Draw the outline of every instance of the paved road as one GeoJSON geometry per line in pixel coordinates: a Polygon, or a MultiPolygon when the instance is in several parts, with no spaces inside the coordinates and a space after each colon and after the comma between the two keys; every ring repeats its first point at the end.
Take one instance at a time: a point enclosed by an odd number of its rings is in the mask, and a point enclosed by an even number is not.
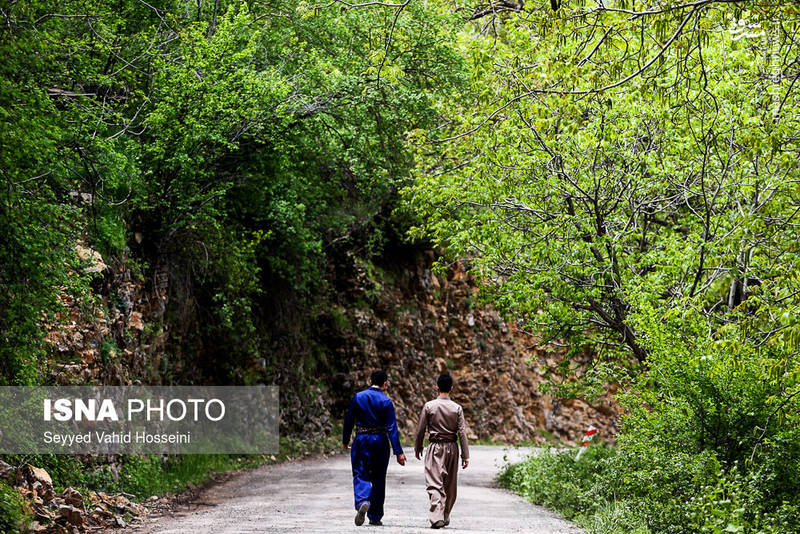
{"type": "MultiPolygon", "coordinates": [[[[387,496],[382,527],[367,526],[356,527],[353,522],[355,513],[352,502],[352,481],[348,456],[343,454],[324,459],[264,467],[245,472],[203,493],[198,507],[167,517],[149,521],[132,531],[142,533],[154,534],[253,533],[308,533],[330,534],[379,532],[383,534],[410,534],[431,532],[427,518],[428,500],[424,485],[423,463],[411,457],[405,467],[398,466],[392,457],[387,479],[387,496]]],[[[510,492],[495,487],[494,479],[505,461],[518,461],[531,450],[499,447],[475,446],[471,448],[471,466],[459,472],[459,495],[451,516],[451,524],[443,532],[480,534],[485,533],[576,534],[582,531],[546,509],[532,505],[510,492]]]]}

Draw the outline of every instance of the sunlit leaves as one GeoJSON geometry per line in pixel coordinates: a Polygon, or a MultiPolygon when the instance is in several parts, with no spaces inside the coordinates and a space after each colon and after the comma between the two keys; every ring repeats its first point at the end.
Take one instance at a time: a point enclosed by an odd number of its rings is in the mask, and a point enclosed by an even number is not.
{"type": "MultiPolygon", "coordinates": [[[[782,284],[782,269],[794,269],[795,259],[786,253],[796,249],[797,167],[797,117],[790,111],[798,100],[787,82],[764,79],[775,51],[785,66],[797,55],[790,39],[796,20],[773,21],[778,5],[761,5],[747,13],[717,5],[661,11],[664,6],[635,3],[627,8],[652,14],[631,14],[572,4],[558,15],[533,9],[521,14],[506,14],[481,33],[462,34],[461,47],[470,62],[474,103],[445,109],[446,125],[414,141],[418,148],[417,184],[406,195],[428,224],[416,234],[428,234],[457,254],[470,255],[477,271],[487,277],[493,297],[509,312],[528,318],[528,326],[548,339],[577,343],[590,342],[604,357],[631,351],[642,359],[650,341],[660,333],[630,319],[644,308],[669,309],[690,299],[708,315],[710,333],[726,323],[735,309],[750,309],[762,284],[782,284]],[[730,22],[744,19],[770,33],[770,39],[729,32],[730,22]],[[777,97],[785,100],[777,119],[772,111],[777,97]]],[[[776,326],[766,319],[743,336],[756,342],[776,326]]]]}

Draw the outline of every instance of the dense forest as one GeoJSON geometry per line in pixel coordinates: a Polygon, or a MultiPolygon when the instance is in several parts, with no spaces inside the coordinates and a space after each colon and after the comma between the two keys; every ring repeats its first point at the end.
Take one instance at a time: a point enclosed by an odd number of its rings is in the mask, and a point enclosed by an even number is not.
{"type": "MultiPolygon", "coordinates": [[[[307,337],[334,308],[338,291],[332,272],[379,258],[392,258],[420,244],[442,250],[441,267],[462,258],[482,284],[482,298],[563,357],[558,370],[570,379],[547,385],[555,395],[593,399],[614,383],[624,422],[615,448],[598,447],[577,463],[564,455],[544,456],[509,471],[503,479],[510,487],[581,522],[592,532],[800,532],[800,280],[797,269],[800,222],[798,100],[800,8],[791,2],[622,0],[561,2],[440,0],[370,1],[199,0],[1,1],[0,19],[0,385],[48,385],[54,360],[47,338],[68,296],[89,303],[103,294],[121,310],[130,305],[110,290],[108,276],[88,267],[96,257],[151,289],[167,278],[168,304],[148,318],[151,330],[163,332],[165,355],[144,379],[170,383],[253,384],[293,379],[307,385],[336,367],[307,337]]],[[[109,362],[124,356],[111,336],[100,350],[109,362]]]]}

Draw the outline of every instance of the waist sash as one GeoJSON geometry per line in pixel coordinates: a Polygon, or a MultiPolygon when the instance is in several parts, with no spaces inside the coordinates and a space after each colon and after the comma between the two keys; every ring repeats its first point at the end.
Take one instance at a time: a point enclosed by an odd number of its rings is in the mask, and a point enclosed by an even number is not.
{"type": "Polygon", "coordinates": [[[374,427],[356,426],[356,435],[367,434],[386,434],[388,430],[384,427],[374,427]]]}

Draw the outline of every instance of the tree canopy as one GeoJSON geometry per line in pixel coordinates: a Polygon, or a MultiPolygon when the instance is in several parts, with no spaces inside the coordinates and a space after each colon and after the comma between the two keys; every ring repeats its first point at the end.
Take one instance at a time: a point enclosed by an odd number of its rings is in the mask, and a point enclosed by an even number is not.
{"type": "Polygon", "coordinates": [[[603,461],[611,480],[590,489],[610,502],[618,498],[652,505],[630,508],[631,520],[654,532],[797,532],[800,470],[800,349],[798,253],[800,205],[798,150],[798,6],[789,2],[624,0],[529,1],[413,0],[394,1],[168,0],[2,2],[0,23],[0,384],[32,384],[44,381],[46,324],[66,292],[90,298],[94,275],[81,269],[80,247],[87,246],[153,283],[163,272],[169,276],[169,351],[192,358],[185,380],[211,375],[227,384],[266,379],[248,373],[260,359],[272,364],[277,322],[301,330],[334,290],[325,286],[328,263],[342,257],[379,255],[388,241],[410,238],[443,247],[448,259],[463,258],[484,283],[485,297],[543,344],[565,355],[561,368],[580,376],[550,386],[561,396],[588,396],[616,381],[625,411],[618,455],[603,461]]]}
{"type": "Polygon", "coordinates": [[[398,182],[407,176],[412,161],[404,141],[405,131],[433,126],[435,102],[464,81],[463,64],[451,38],[461,19],[441,7],[407,3],[399,9],[378,4],[352,8],[336,2],[326,6],[281,1],[247,2],[57,2],[13,2],[3,8],[1,85],[3,198],[2,284],[10,289],[2,295],[2,375],[9,381],[35,383],[42,330],[40,311],[57,309],[57,296],[69,283],[87,287],[73,275],[78,240],[114,259],[131,253],[148,277],[169,273],[174,339],[192,339],[194,352],[212,346],[233,347],[229,372],[263,353],[266,341],[253,335],[267,302],[301,301],[319,290],[328,253],[352,249],[378,253],[384,241],[402,227],[391,222],[398,182]]]}
{"type": "MultiPolygon", "coordinates": [[[[704,457],[751,476],[745,490],[760,495],[749,502],[745,531],[766,531],[778,508],[791,500],[797,466],[796,428],[800,394],[797,312],[798,173],[797,156],[797,10],[787,3],[689,2],[576,2],[556,6],[502,3],[499,12],[484,8],[459,37],[470,68],[472,101],[442,104],[440,129],[415,132],[416,181],[403,194],[423,222],[412,233],[431,237],[454,257],[466,256],[486,283],[486,294],[540,340],[568,347],[562,367],[582,375],[580,381],[558,384],[563,395],[585,394],[613,379],[628,384],[621,400],[628,411],[617,468],[610,477],[653,476],[667,458],[682,470],[664,470],[665,488],[694,469],[710,469],[704,457]],[[588,369],[570,362],[573,356],[589,352],[593,360],[588,369]]],[[[606,495],[652,499],[659,511],[645,513],[647,527],[660,532],[692,523],[678,503],[696,493],[698,480],[708,480],[696,472],[692,484],[668,497],[647,485],[606,484],[606,495]]],[[[728,514],[724,520],[686,527],[695,532],[737,526],[728,514]]],[[[782,524],[775,531],[797,528],[782,524]]]]}

